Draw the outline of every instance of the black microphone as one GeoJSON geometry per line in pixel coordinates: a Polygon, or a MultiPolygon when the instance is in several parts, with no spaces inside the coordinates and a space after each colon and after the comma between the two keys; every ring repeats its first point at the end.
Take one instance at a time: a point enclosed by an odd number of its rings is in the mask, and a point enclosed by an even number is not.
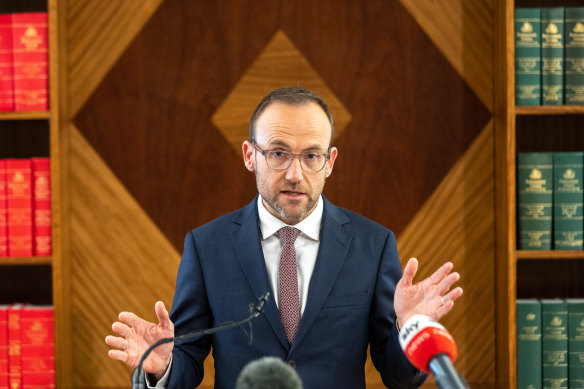
{"type": "Polygon", "coordinates": [[[142,389],[145,387],[144,378],[144,373],[142,367],[144,361],[152,351],[152,350],[161,345],[172,342],[176,344],[185,343],[201,337],[201,336],[211,334],[236,327],[240,327],[249,338],[251,343],[252,339],[251,326],[251,321],[263,313],[263,308],[265,304],[269,299],[270,293],[266,291],[262,295],[258,300],[258,304],[249,304],[250,315],[245,319],[235,322],[228,322],[213,328],[191,332],[183,335],[161,339],[150,346],[143,354],[134,372],[133,379],[133,389],[142,389]],[[249,323],[250,327],[250,333],[248,334],[242,326],[249,323]]]}
{"type": "Polygon", "coordinates": [[[303,385],[295,369],[281,360],[280,358],[268,356],[251,362],[245,366],[238,377],[235,389],[302,389],[303,385]]]}
{"type": "Polygon", "coordinates": [[[418,369],[434,375],[439,389],[468,389],[466,382],[458,375],[452,363],[455,359],[457,355],[457,348],[453,338],[449,332],[440,324],[428,316],[420,315],[415,315],[404,323],[399,336],[400,344],[406,355],[412,364],[418,369]]]}

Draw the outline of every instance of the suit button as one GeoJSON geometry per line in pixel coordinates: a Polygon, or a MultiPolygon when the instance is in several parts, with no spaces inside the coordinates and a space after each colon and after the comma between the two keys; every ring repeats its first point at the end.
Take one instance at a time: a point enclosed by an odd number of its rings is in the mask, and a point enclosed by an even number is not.
{"type": "Polygon", "coordinates": [[[296,361],[294,360],[289,360],[288,359],[287,364],[293,368],[296,368],[296,361]]]}

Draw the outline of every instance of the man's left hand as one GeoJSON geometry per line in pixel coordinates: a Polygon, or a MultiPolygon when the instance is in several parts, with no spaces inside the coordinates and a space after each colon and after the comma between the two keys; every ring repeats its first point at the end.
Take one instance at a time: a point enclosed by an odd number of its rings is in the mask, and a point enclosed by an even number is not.
{"type": "Polygon", "coordinates": [[[418,262],[416,258],[410,258],[404,269],[402,277],[396,287],[394,298],[394,308],[400,324],[404,324],[408,319],[417,314],[425,315],[430,317],[437,321],[453,308],[455,300],[462,295],[463,291],[460,287],[450,290],[453,284],[460,279],[460,275],[456,272],[451,272],[454,265],[450,262],[445,263],[435,272],[427,278],[416,284],[413,284],[413,280],[418,268],[418,262]]]}

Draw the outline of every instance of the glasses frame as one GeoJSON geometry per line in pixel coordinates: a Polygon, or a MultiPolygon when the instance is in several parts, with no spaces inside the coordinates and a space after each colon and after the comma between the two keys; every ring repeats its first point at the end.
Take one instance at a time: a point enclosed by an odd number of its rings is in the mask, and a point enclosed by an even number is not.
{"type": "Polygon", "coordinates": [[[292,164],[295,156],[299,159],[300,165],[303,171],[307,173],[316,173],[322,171],[325,167],[327,162],[330,158],[330,154],[322,153],[304,153],[296,154],[283,150],[265,150],[260,148],[255,141],[250,141],[256,150],[260,152],[264,157],[266,164],[269,168],[273,170],[280,171],[287,170],[292,164]],[[274,168],[269,165],[267,159],[267,153],[277,151],[288,154],[291,156],[289,164],[284,168],[274,168]],[[307,170],[304,165],[302,161],[302,157],[307,154],[312,154],[323,155],[325,158],[323,165],[319,170],[307,170]]]}

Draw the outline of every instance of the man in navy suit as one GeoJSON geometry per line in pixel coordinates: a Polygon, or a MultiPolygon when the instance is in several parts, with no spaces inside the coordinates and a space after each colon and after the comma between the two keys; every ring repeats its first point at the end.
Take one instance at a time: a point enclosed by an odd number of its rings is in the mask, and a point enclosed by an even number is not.
{"type": "Polygon", "coordinates": [[[416,388],[427,378],[409,363],[398,343],[399,324],[416,314],[425,314],[437,320],[453,308],[454,302],[462,293],[461,287],[450,289],[459,278],[451,263],[444,263],[431,277],[413,285],[418,264],[416,259],[409,260],[402,275],[394,233],[364,217],[331,204],[322,194],[326,179],[332,172],[339,151],[332,145],[334,126],[332,115],[320,96],[301,88],[281,88],[272,92],[261,101],[251,118],[249,139],[242,144],[245,167],[255,174],[259,193],[250,204],[191,231],[186,236],[170,317],[162,302],[156,302],[155,309],[159,323],[150,323],[129,312],[122,312],[111,328],[121,336],[107,336],[106,343],[116,349],[109,350],[109,356],[135,367],[146,348],[161,338],[213,327],[248,316],[248,303],[255,301],[267,290],[275,297],[267,302],[264,315],[253,321],[253,344],[239,329],[223,331],[187,344],[159,346],[146,360],[144,366],[150,387],[191,388],[200,384],[203,376],[203,362],[212,347],[215,364],[215,388],[233,388],[240,372],[247,363],[266,355],[277,356],[296,368],[305,388],[365,388],[364,367],[369,346],[373,362],[387,387],[395,388],[416,388]],[[279,266],[291,259],[294,265],[284,270],[279,266]]]}

